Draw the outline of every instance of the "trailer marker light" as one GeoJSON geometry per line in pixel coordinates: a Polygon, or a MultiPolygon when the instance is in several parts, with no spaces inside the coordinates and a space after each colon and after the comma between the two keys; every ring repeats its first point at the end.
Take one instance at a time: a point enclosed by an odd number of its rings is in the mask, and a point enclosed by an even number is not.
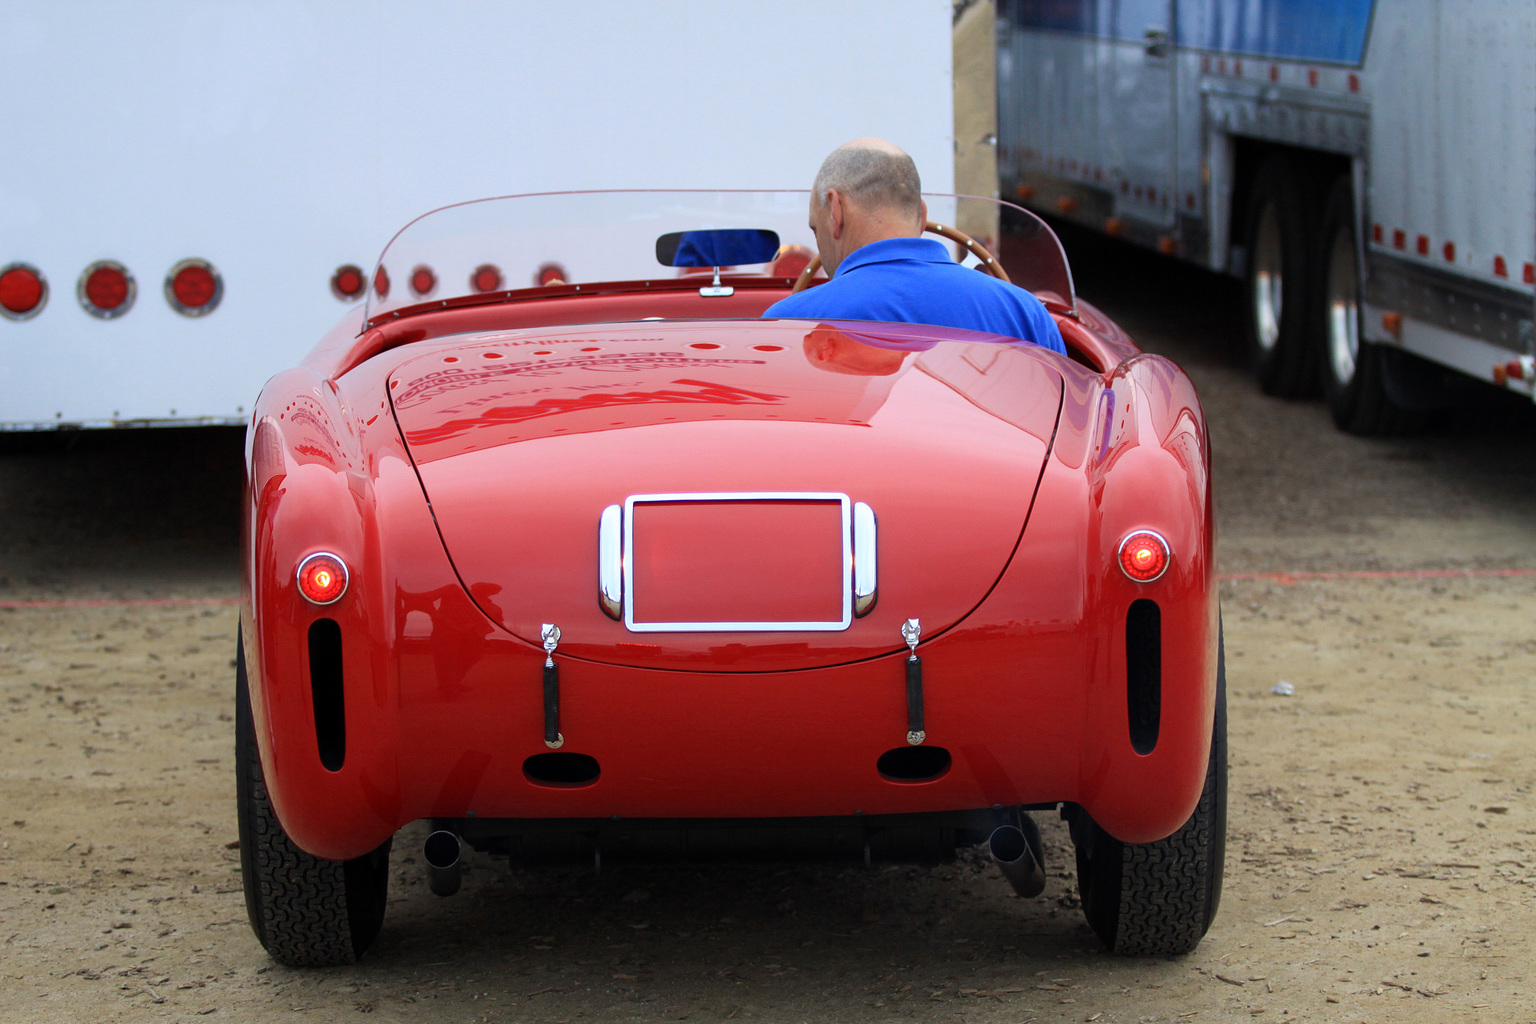
{"type": "Polygon", "coordinates": [[[301,561],[296,572],[299,591],[309,601],[318,605],[332,605],[343,596],[348,586],[349,574],[346,566],[338,556],[324,551],[310,555],[301,561]]]}
{"type": "Polygon", "coordinates": [[[1443,244],[1443,255],[1445,260],[1449,262],[1455,262],[1456,252],[1456,248],[1454,242],[1448,241],[1443,244]]]}
{"type": "Polygon", "coordinates": [[[354,301],[360,298],[366,289],[366,275],[357,265],[346,264],[338,267],[330,280],[330,286],[334,296],[343,301],[354,301]]]}
{"type": "Polygon", "coordinates": [[[1143,530],[1128,535],[1121,543],[1117,559],[1123,572],[1133,581],[1145,583],[1155,581],[1165,572],[1171,560],[1170,548],[1162,536],[1153,531],[1143,530]]]}
{"type": "Polygon", "coordinates": [[[1429,256],[1429,237],[1424,235],[1417,236],[1416,249],[1419,256],[1429,256]]]}
{"type": "Polygon", "coordinates": [[[1523,269],[1523,282],[1526,284],[1536,284],[1536,265],[1530,262],[1525,262],[1523,269]]]}
{"type": "Polygon", "coordinates": [[[568,283],[568,277],[565,268],[558,263],[552,262],[546,262],[537,268],[534,279],[537,286],[547,286],[562,285],[568,283]]]}
{"type": "Polygon", "coordinates": [[[223,284],[221,276],[209,261],[195,258],[181,260],[171,268],[165,280],[164,291],[168,302],[176,312],[189,317],[198,317],[211,313],[222,301],[223,284]]]}
{"type": "Polygon", "coordinates": [[[46,279],[36,267],[22,262],[15,262],[0,268],[0,315],[17,321],[29,319],[37,315],[46,304],[48,291],[46,279]]]}
{"type": "Polygon", "coordinates": [[[412,270],[410,278],[410,287],[417,298],[425,298],[431,295],[437,287],[437,276],[430,266],[423,264],[417,266],[412,270]]]}
{"type": "Polygon", "coordinates": [[[1496,276],[1503,277],[1508,277],[1508,272],[1507,263],[1504,256],[1499,255],[1494,257],[1493,266],[1493,272],[1496,276]]]}
{"type": "Polygon", "coordinates": [[[482,264],[473,271],[470,281],[471,287],[475,292],[484,293],[497,291],[502,288],[503,280],[503,275],[500,269],[492,264],[482,264]]]}
{"type": "Polygon", "coordinates": [[[136,298],[136,282],[124,266],[110,259],[91,263],[82,273],[77,284],[77,297],[86,312],[101,319],[110,319],[123,315],[131,309],[136,298]]]}
{"type": "Polygon", "coordinates": [[[390,279],[386,270],[383,265],[379,265],[374,273],[373,284],[374,290],[377,296],[381,299],[387,298],[390,291],[390,279]]]}

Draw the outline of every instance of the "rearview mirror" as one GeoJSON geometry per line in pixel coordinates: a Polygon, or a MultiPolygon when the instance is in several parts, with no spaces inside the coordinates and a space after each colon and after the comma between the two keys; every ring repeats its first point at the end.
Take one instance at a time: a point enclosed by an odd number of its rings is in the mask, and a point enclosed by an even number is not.
{"type": "Polygon", "coordinates": [[[775,231],[762,229],[705,229],[664,234],[656,240],[656,257],[663,266],[690,268],[734,266],[768,263],[775,258],[780,246],[779,237],[775,231]]]}

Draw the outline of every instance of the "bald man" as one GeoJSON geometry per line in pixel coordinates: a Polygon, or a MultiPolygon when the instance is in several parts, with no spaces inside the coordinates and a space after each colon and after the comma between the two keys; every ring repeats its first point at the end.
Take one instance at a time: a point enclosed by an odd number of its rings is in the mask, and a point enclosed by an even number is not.
{"type": "Polygon", "coordinates": [[[829,281],[772,304],[763,315],[770,318],[870,320],[957,327],[1017,338],[1066,353],[1058,328],[1039,300],[1026,290],[955,263],[942,242],[921,237],[927,218],[918,172],[910,156],[885,140],[866,138],[844,144],[827,157],[816,176],[810,198],[809,219],[829,281]]]}

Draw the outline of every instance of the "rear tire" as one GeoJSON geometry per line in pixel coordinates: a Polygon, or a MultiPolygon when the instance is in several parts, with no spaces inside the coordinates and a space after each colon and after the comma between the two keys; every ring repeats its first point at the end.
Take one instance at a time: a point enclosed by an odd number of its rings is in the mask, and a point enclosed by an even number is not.
{"type": "Polygon", "coordinates": [[[338,965],[353,962],[367,949],[380,930],[386,905],[390,840],[370,853],[350,861],[325,860],[306,853],[292,842],[276,817],[267,792],[257,747],[241,636],[237,641],[236,678],[236,732],[237,812],[242,877],[249,919],[256,937],[274,960],[293,967],[338,965]]]}
{"type": "Polygon", "coordinates": [[[1224,868],[1227,791],[1226,695],[1224,664],[1224,641],[1219,639],[1217,687],[1213,733],[1204,790],[1193,814],[1181,828],[1167,838],[1148,844],[1124,844],[1105,831],[1080,807],[1070,817],[1077,862],[1079,891],[1087,922],[1112,953],[1155,957],[1192,952],[1207,931],[1219,908],[1224,868]]]}
{"type": "Polygon", "coordinates": [[[1255,178],[1246,218],[1245,242],[1247,253],[1246,292],[1247,303],[1246,334],[1250,363],[1263,392],[1279,397],[1301,397],[1315,387],[1315,347],[1312,343],[1312,277],[1307,263],[1313,252],[1312,238],[1316,229],[1315,216],[1299,175],[1284,156],[1271,156],[1260,168],[1255,178]]]}
{"type": "Polygon", "coordinates": [[[1359,308],[1360,283],[1352,180],[1340,177],[1331,187],[1319,242],[1317,294],[1320,308],[1318,329],[1323,342],[1323,386],[1335,423],[1340,429],[1358,435],[1382,435],[1410,431],[1422,425],[1422,414],[1399,407],[1388,391],[1386,376],[1390,371],[1388,362],[1398,354],[1361,339],[1359,308]]]}

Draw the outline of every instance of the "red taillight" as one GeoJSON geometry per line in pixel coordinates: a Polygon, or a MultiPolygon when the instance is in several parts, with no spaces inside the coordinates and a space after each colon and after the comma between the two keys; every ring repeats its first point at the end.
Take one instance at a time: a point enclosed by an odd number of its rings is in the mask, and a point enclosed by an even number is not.
{"type": "Polygon", "coordinates": [[[316,553],[305,558],[299,565],[297,571],[297,581],[300,592],[310,602],[320,605],[329,605],[340,599],[347,589],[349,576],[347,568],[340,558],[330,553],[316,553]]]}
{"type": "Polygon", "coordinates": [[[77,287],[77,296],[83,308],[92,315],[105,320],[123,315],[133,306],[136,296],[136,282],[124,266],[114,261],[104,260],[89,265],[82,274],[77,287]]]}
{"type": "Polygon", "coordinates": [[[412,270],[410,278],[410,285],[413,292],[418,298],[426,298],[434,292],[437,286],[437,278],[435,272],[427,265],[418,265],[412,270]]]}
{"type": "Polygon", "coordinates": [[[330,282],[331,290],[336,297],[344,301],[354,301],[361,297],[365,289],[366,276],[360,268],[354,265],[344,265],[337,268],[330,282]]]}
{"type": "Polygon", "coordinates": [[[550,262],[541,265],[537,270],[535,276],[535,283],[540,286],[560,285],[569,282],[565,268],[557,263],[550,262]]]}
{"type": "Polygon", "coordinates": [[[10,319],[25,320],[37,315],[46,303],[47,291],[46,280],[38,269],[29,264],[17,262],[0,269],[0,313],[10,319]]]}
{"type": "Polygon", "coordinates": [[[1121,543],[1118,556],[1120,566],[1126,575],[1133,580],[1144,583],[1154,581],[1164,573],[1172,559],[1168,543],[1157,533],[1150,531],[1139,531],[1126,537],[1121,543]]]}
{"type": "Polygon", "coordinates": [[[380,299],[387,298],[390,291],[390,278],[385,268],[380,264],[375,271],[373,282],[373,287],[376,294],[380,299]]]}
{"type": "Polygon", "coordinates": [[[485,264],[476,268],[471,276],[471,287],[473,291],[481,293],[493,292],[502,289],[503,275],[499,268],[491,264],[485,264]]]}
{"type": "Polygon", "coordinates": [[[193,258],[180,261],[171,268],[165,282],[165,294],[168,302],[177,312],[190,317],[203,316],[213,311],[220,304],[223,289],[222,280],[216,269],[206,260],[193,258]]]}

